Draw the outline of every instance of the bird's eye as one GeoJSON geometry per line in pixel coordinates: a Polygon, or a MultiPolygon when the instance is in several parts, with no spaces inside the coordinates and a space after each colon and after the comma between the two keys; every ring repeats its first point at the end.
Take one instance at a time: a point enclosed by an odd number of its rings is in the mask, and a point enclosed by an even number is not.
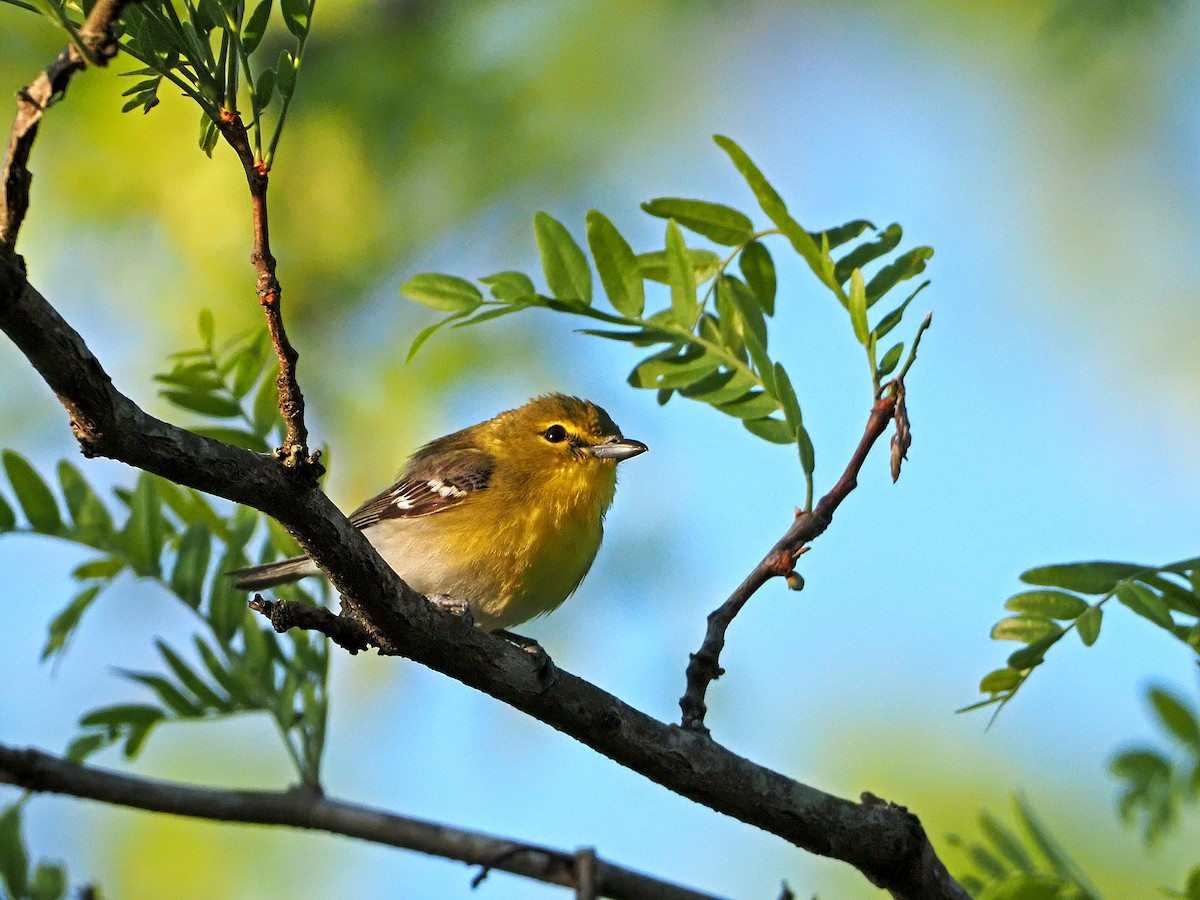
{"type": "Polygon", "coordinates": [[[552,443],[558,443],[564,441],[567,437],[567,432],[564,426],[558,424],[554,424],[547,428],[543,433],[543,437],[548,441],[552,443]]]}

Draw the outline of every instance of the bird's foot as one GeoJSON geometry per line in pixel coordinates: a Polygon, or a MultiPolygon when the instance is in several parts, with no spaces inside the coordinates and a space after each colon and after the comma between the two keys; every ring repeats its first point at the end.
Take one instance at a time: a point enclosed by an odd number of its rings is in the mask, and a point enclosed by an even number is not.
{"type": "Polygon", "coordinates": [[[504,629],[499,629],[493,633],[507,640],[515,646],[532,657],[539,678],[545,687],[549,687],[557,678],[557,669],[550,656],[537,641],[504,629]]]}
{"type": "Polygon", "coordinates": [[[436,608],[459,618],[469,627],[474,625],[474,619],[467,601],[455,598],[447,594],[436,594],[428,597],[429,602],[436,608]]]}

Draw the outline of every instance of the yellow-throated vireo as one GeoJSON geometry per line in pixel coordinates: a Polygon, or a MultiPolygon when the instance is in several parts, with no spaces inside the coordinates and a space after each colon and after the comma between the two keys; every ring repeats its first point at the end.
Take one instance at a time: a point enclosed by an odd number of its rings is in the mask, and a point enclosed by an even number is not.
{"type": "MultiPolygon", "coordinates": [[[[614,500],[617,463],[647,451],[645,443],[625,438],[606,411],[591,402],[560,394],[549,394],[476,425],[432,441],[413,454],[397,483],[366,502],[349,517],[394,571],[417,592],[466,604],[477,626],[489,631],[508,628],[556,609],[579,585],[591,566],[602,540],[604,516],[614,500]]],[[[238,589],[256,590],[319,573],[317,566],[305,556],[230,572],[238,589]]]]}

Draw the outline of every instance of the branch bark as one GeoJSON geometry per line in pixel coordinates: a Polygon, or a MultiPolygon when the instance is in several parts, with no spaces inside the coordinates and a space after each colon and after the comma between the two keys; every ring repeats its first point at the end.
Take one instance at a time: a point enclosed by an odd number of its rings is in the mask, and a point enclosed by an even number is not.
{"type": "Polygon", "coordinates": [[[708,686],[725,672],[719,665],[719,656],[724,646],[727,629],[750,597],[771,578],[791,576],[796,560],[808,544],[827,529],[837,508],[857,485],[857,477],[873,445],[896,414],[898,393],[902,397],[902,389],[892,385],[874,402],[864,434],[841,477],[811,512],[797,510],[793,524],[724,603],[708,615],[706,634],[698,651],[691,655],[686,671],[686,690],[679,702],[682,712],[682,728],[707,734],[708,730],[704,723],[707,709],[705,699],[708,686]]]}
{"type": "MultiPolygon", "coordinates": [[[[49,385],[67,411],[84,456],[107,456],[176,482],[255,508],[276,518],[322,568],[343,597],[342,615],[360,623],[366,642],[414,660],[488,694],[573,737],[602,754],[681,795],[777,835],[809,851],[848,862],[896,898],[967,898],[934,852],[917,818],[903,808],[865,794],[861,803],[834,797],[737,756],[700,733],[661,723],[565,671],[539,665],[529,655],[430,606],[386,566],[363,536],[309,479],[296,479],[274,459],[210,440],[149,416],[117,388],[82,339],[26,280],[23,260],[13,250],[17,231],[10,216],[0,246],[0,326],[49,385]]],[[[4,161],[5,183],[29,184],[25,163],[32,137],[25,137],[4,161]]],[[[121,4],[102,5],[114,16],[121,4]]]]}
{"type": "Polygon", "coordinates": [[[592,850],[569,852],[387,812],[326,797],[312,791],[236,791],[195,787],[154,779],[132,776],[90,765],[81,765],[32,749],[19,749],[0,744],[0,781],[31,791],[63,794],[131,808],[212,820],[317,830],[424,853],[482,867],[478,880],[494,869],[552,884],[593,891],[592,895],[624,900],[717,900],[713,895],[696,891],[599,859],[592,850]]]}

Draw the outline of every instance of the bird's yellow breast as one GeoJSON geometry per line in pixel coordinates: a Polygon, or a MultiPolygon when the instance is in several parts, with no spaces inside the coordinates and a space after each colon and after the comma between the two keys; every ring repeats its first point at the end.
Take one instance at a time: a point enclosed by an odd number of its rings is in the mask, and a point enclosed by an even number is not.
{"type": "Polygon", "coordinates": [[[391,520],[386,527],[365,532],[397,572],[414,589],[427,595],[444,594],[468,602],[478,625],[486,630],[504,628],[554,610],[577,588],[591,566],[602,540],[603,518],[615,494],[615,465],[597,460],[570,460],[539,473],[537,479],[498,480],[457,506],[428,517],[391,520]]]}

